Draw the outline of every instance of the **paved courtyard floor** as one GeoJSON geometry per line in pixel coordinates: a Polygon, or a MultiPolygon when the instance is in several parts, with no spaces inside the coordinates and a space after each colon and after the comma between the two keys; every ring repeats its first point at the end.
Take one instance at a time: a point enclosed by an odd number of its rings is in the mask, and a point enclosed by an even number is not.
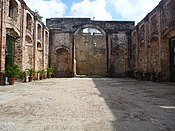
{"type": "Polygon", "coordinates": [[[37,81],[29,83],[16,83],[12,86],[0,86],[0,131],[66,131],[175,131],[175,84],[169,83],[157,83],[140,81],[129,79],[99,78],[62,78],[58,79],[54,78],[55,79],[48,79],[41,81],[37,81]]]}

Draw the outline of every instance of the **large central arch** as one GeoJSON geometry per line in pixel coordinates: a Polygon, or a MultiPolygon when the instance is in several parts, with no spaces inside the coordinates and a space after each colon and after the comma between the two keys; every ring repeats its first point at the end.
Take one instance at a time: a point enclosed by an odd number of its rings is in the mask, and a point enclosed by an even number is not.
{"type": "Polygon", "coordinates": [[[107,75],[108,63],[108,59],[107,61],[108,55],[108,44],[105,30],[99,26],[94,24],[85,24],[76,29],[74,33],[73,48],[73,69],[74,75],[80,75],[93,76],[91,75],[105,76],[107,75]],[[87,30],[87,32],[83,32],[86,28],[87,30]]]}

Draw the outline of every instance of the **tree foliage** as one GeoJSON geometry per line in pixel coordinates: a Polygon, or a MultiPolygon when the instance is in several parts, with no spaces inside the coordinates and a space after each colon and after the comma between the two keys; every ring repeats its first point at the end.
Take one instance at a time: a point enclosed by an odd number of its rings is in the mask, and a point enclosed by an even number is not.
{"type": "Polygon", "coordinates": [[[42,21],[42,17],[43,18],[39,13],[37,9],[34,11],[35,18],[36,16],[38,19],[38,20],[42,21]]]}

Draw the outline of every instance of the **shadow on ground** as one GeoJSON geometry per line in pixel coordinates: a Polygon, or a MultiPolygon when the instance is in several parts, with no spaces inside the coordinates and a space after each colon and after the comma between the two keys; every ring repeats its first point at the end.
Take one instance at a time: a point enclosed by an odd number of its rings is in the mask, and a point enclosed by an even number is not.
{"type": "Polygon", "coordinates": [[[175,86],[174,84],[146,82],[142,81],[138,81],[130,79],[100,78],[92,78],[93,82],[100,93],[100,97],[102,97],[112,112],[115,118],[115,120],[111,122],[112,126],[113,126],[114,130],[119,131],[171,131],[175,130],[175,122],[174,124],[175,118],[175,86]]]}

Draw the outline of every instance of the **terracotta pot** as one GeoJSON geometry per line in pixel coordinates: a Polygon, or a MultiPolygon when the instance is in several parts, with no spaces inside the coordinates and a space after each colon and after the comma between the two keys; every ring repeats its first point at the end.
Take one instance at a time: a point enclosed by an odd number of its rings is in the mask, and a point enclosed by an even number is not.
{"type": "Polygon", "coordinates": [[[29,81],[30,83],[33,79],[33,77],[29,77],[29,81]]]}
{"type": "Polygon", "coordinates": [[[40,76],[40,80],[43,80],[43,76],[40,76]]]}
{"type": "Polygon", "coordinates": [[[51,78],[51,74],[48,74],[48,78],[51,78]]]}
{"type": "Polygon", "coordinates": [[[0,83],[3,79],[3,75],[0,74],[0,83]]]}
{"type": "Polygon", "coordinates": [[[12,78],[9,77],[8,79],[9,85],[14,85],[15,79],[14,77],[12,78]]]}

